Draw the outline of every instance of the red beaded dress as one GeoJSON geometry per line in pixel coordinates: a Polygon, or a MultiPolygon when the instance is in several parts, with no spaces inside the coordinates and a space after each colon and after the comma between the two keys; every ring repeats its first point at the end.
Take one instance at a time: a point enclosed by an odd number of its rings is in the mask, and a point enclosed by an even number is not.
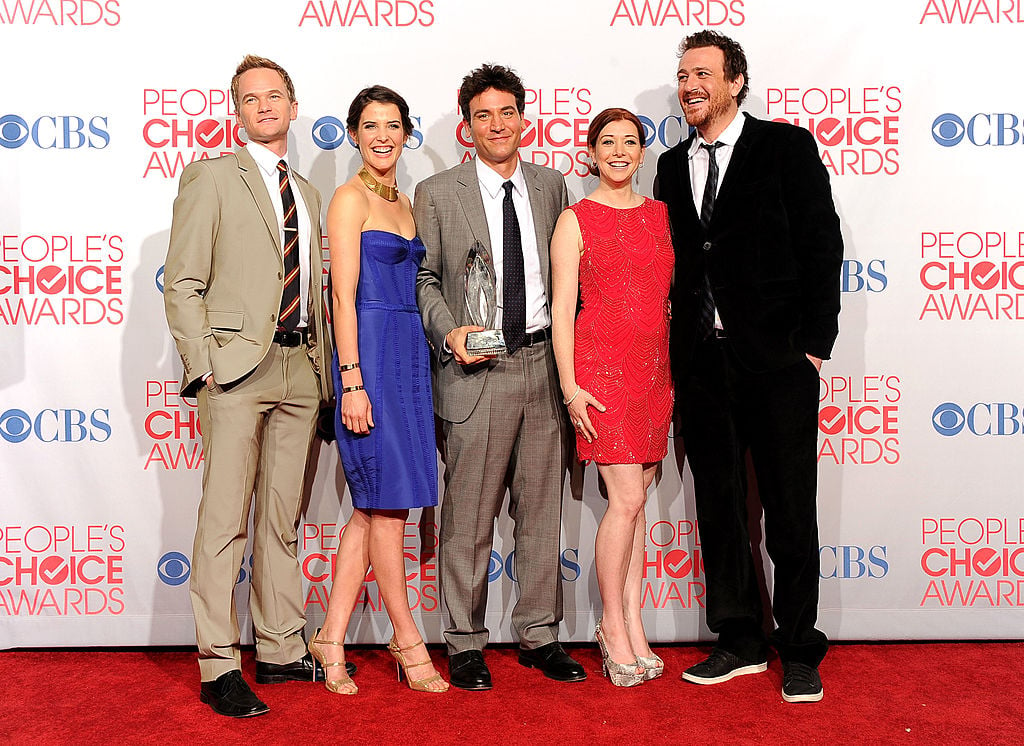
{"type": "Polygon", "coordinates": [[[668,299],[674,262],[666,205],[648,198],[639,207],[618,209],[585,198],[571,207],[579,223],[583,243],[579,272],[581,309],[575,321],[574,367],[577,383],[607,407],[603,413],[591,407],[588,411],[599,437],[590,444],[577,432],[576,443],[578,460],[602,463],[650,463],[664,459],[673,407],[673,395],[668,346],[668,299]]]}

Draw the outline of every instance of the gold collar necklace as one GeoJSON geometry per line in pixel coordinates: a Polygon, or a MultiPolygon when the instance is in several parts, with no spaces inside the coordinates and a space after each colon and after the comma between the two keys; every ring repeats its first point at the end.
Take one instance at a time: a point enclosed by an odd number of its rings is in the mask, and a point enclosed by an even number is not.
{"type": "Polygon", "coordinates": [[[357,174],[366,187],[382,198],[390,202],[397,201],[399,192],[396,186],[390,186],[382,183],[369,173],[364,165],[357,174]]]}

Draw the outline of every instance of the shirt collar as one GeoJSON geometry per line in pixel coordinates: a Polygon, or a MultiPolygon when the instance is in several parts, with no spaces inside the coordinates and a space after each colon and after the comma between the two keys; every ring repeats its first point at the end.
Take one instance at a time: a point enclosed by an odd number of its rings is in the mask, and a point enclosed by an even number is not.
{"type": "MultiPolygon", "coordinates": [[[[742,132],[745,119],[738,111],[731,122],[719,136],[715,141],[730,147],[735,146],[742,132]]],[[[695,135],[688,150],[688,158],[692,159],[696,154],[700,148],[701,144],[706,142],[700,134],[695,132],[695,135]]]]}
{"type": "Polygon", "coordinates": [[[287,151],[283,156],[279,156],[268,148],[257,142],[251,141],[245,146],[259,167],[268,176],[277,174],[277,165],[280,160],[284,159],[287,165],[288,159],[287,151]]]}
{"type": "Polygon", "coordinates": [[[520,162],[517,157],[516,169],[510,178],[506,179],[476,157],[476,170],[479,184],[485,193],[492,199],[497,199],[499,194],[503,192],[503,184],[507,181],[511,181],[514,189],[520,196],[525,195],[526,191],[525,179],[520,162]]]}

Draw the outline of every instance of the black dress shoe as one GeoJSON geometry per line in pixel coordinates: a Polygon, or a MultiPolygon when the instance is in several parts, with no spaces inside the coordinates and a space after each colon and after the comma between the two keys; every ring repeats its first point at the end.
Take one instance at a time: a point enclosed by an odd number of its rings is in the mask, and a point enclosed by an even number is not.
{"type": "Polygon", "coordinates": [[[269,707],[255,695],[243,678],[239,670],[232,670],[211,681],[201,683],[200,700],[208,705],[217,713],[225,716],[238,718],[249,717],[263,714],[269,712],[269,707]]]}
{"type": "Polygon", "coordinates": [[[586,674],[583,666],[572,658],[565,652],[560,643],[556,641],[532,650],[520,649],[518,661],[523,666],[540,669],[546,677],[562,682],[574,682],[586,680],[586,674]]]}
{"type": "MultiPolygon", "coordinates": [[[[311,655],[308,653],[301,658],[291,663],[285,664],[276,664],[267,662],[257,661],[256,668],[256,682],[260,684],[271,684],[292,681],[320,682],[324,681],[324,672],[323,668],[315,664],[311,655]]],[[[348,677],[354,675],[357,669],[354,663],[346,661],[346,670],[348,677]]]]}
{"type": "Polygon", "coordinates": [[[491,675],[480,650],[468,650],[459,653],[451,654],[449,658],[449,680],[452,686],[471,691],[484,691],[492,689],[492,682],[491,675]]]}

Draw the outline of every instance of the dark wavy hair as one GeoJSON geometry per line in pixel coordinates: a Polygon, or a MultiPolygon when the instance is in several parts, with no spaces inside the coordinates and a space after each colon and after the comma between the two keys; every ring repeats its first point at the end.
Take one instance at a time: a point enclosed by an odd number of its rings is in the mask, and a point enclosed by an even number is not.
{"type": "Polygon", "coordinates": [[[234,75],[231,80],[230,86],[233,104],[236,112],[239,108],[239,80],[242,74],[250,70],[264,68],[278,72],[284,81],[287,94],[290,102],[296,101],[295,90],[292,80],[284,68],[268,58],[247,54],[239,64],[234,75]]]}
{"type": "Polygon", "coordinates": [[[706,29],[687,36],[681,43],[677,55],[681,58],[687,50],[700,48],[715,47],[721,50],[724,56],[724,71],[726,79],[731,82],[735,80],[739,75],[743,75],[744,83],[736,98],[738,105],[742,104],[749,90],[749,76],[747,68],[747,60],[742,46],[732,39],[718,32],[706,29]]]}
{"type": "Polygon", "coordinates": [[[346,128],[353,133],[357,131],[362,111],[371,103],[395,104],[399,111],[403,129],[406,137],[412,135],[414,127],[410,117],[408,104],[402,96],[390,88],[380,85],[374,85],[363,89],[355,97],[350,105],[346,121],[346,128]]]}
{"type": "MultiPolygon", "coordinates": [[[[628,121],[635,126],[642,147],[645,140],[643,126],[638,117],[630,111],[623,108],[613,107],[605,109],[597,114],[590,123],[587,136],[587,146],[592,150],[596,149],[596,144],[602,130],[611,123],[619,121],[628,121]]],[[[592,176],[599,176],[599,171],[596,164],[588,164],[588,169],[592,176]]]]}
{"type": "Polygon", "coordinates": [[[521,116],[525,110],[525,88],[521,79],[512,69],[504,66],[484,63],[479,68],[475,69],[465,76],[462,82],[459,93],[459,105],[464,121],[468,122],[470,118],[470,100],[491,88],[512,94],[515,99],[518,110],[521,116]]]}

